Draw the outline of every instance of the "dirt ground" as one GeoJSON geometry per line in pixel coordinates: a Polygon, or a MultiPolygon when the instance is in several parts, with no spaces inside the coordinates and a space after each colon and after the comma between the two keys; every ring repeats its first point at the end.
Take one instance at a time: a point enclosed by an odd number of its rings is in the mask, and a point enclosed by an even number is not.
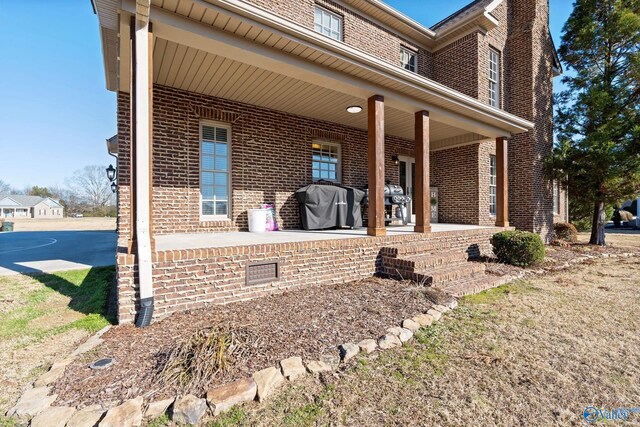
{"type": "Polygon", "coordinates": [[[41,219],[21,218],[14,218],[10,221],[14,223],[14,231],[56,231],[79,230],[115,230],[116,226],[116,219],[103,217],[86,217],[84,218],[41,219]]]}

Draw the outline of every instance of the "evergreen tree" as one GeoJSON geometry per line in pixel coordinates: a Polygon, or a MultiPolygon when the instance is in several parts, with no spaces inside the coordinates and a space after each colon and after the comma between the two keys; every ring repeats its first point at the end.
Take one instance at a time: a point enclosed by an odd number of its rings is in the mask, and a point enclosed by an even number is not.
{"type": "Polygon", "coordinates": [[[564,27],[559,54],[569,71],[562,81],[568,88],[557,96],[556,136],[557,144],[547,164],[550,177],[563,183],[569,192],[572,203],[592,211],[592,228],[590,244],[605,245],[605,206],[636,196],[640,189],[640,0],[576,0],[573,11],[564,27]]]}

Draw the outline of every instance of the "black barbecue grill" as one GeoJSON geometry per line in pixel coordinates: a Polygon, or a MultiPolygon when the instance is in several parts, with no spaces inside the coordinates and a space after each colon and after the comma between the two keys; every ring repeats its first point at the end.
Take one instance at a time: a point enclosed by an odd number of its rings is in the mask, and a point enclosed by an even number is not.
{"type": "MultiPolygon", "coordinates": [[[[405,195],[402,187],[398,185],[390,184],[387,182],[384,186],[385,221],[386,226],[391,223],[393,216],[393,206],[397,206],[400,207],[401,218],[403,225],[407,225],[408,219],[404,214],[407,204],[411,202],[411,196],[405,195]]],[[[369,190],[365,189],[366,195],[363,204],[368,204],[368,198],[369,190]]]]}

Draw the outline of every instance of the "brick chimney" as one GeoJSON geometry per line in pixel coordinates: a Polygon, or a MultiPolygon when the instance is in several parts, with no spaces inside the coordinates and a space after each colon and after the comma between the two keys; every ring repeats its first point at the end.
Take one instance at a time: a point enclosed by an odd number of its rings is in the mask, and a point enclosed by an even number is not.
{"type": "Polygon", "coordinates": [[[553,203],[551,183],[545,177],[543,171],[543,159],[551,152],[553,145],[553,46],[549,30],[549,11],[548,0],[508,0],[508,11],[509,15],[506,48],[506,76],[508,91],[505,106],[508,111],[535,123],[535,128],[524,134],[517,135],[509,141],[509,219],[511,224],[519,229],[541,233],[544,239],[550,240],[553,223],[553,203]]]}

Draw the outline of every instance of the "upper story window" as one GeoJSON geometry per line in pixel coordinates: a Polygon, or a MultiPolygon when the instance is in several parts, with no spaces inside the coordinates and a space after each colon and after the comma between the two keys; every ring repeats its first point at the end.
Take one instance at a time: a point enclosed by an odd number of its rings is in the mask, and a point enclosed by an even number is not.
{"type": "Polygon", "coordinates": [[[500,55],[498,51],[494,49],[489,49],[489,68],[488,72],[489,88],[489,104],[494,107],[499,108],[500,106],[499,80],[500,78],[500,55]]]}
{"type": "Polygon", "coordinates": [[[489,171],[489,211],[490,215],[494,216],[496,215],[497,195],[497,169],[496,156],[492,155],[490,156],[489,171]]]}
{"type": "Polygon", "coordinates": [[[417,57],[416,53],[412,51],[405,48],[401,48],[401,64],[402,68],[415,73],[417,70],[417,57]]]}
{"type": "Polygon", "coordinates": [[[207,219],[223,219],[229,217],[230,209],[229,205],[231,188],[230,183],[230,128],[226,125],[211,123],[201,123],[201,151],[200,155],[201,161],[200,174],[201,216],[207,219]]]}
{"type": "Polygon", "coordinates": [[[314,30],[334,39],[341,41],[343,40],[342,33],[342,17],[321,7],[316,5],[314,15],[314,30]]]}
{"type": "Polygon", "coordinates": [[[321,141],[316,141],[312,143],[312,177],[314,181],[321,180],[340,181],[340,163],[341,159],[340,144],[321,141]]]}

